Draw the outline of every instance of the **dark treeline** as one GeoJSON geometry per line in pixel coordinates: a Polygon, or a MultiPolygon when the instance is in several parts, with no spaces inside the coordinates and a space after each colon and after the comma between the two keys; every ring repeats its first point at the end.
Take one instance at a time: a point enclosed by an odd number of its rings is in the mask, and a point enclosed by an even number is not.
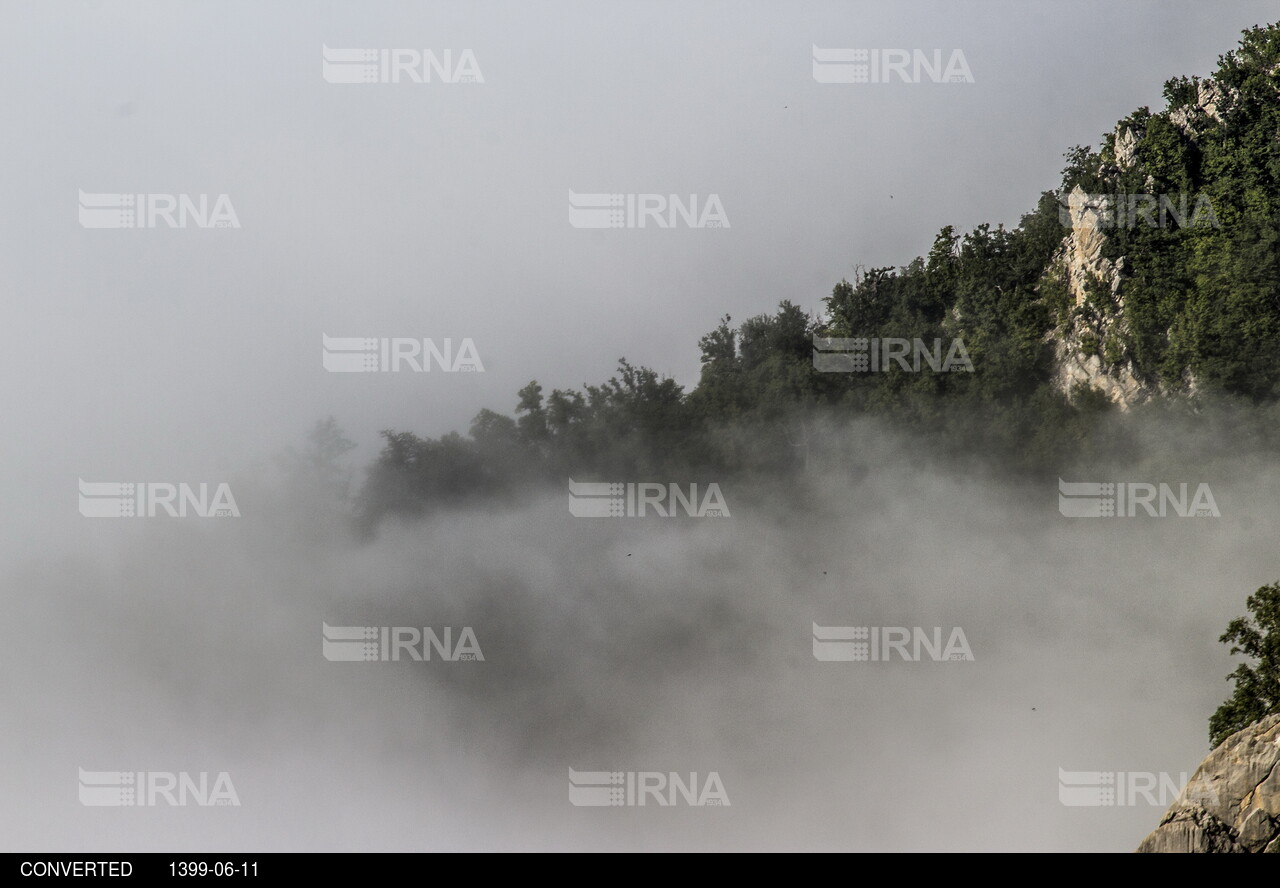
{"type": "MultiPolygon", "coordinates": [[[[1143,409],[1209,415],[1215,402],[1272,406],[1280,388],[1280,24],[1246,31],[1239,48],[1221,57],[1212,79],[1174,79],[1166,83],[1164,111],[1141,108],[1120,124],[1139,135],[1130,161],[1117,164],[1116,134],[1106,136],[1099,150],[1072,148],[1058,191],[1045,192],[1014,229],[982,225],[965,234],[943,227],[928,254],[900,268],[871,268],[835,285],[818,318],[789,301],[735,326],[729,317],[700,339],[702,374],[692,392],[644,367],[621,361],[617,374],[602,385],[547,392],[535,381],[518,391],[514,417],[482,409],[465,437],[454,432],[435,440],[391,429],[358,497],[361,520],[368,529],[386,515],[414,515],[464,501],[501,499],[529,486],[576,480],[715,480],[786,477],[807,468],[819,428],[869,415],[912,438],[938,459],[992,458],[1014,473],[1051,471],[1083,457],[1115,454],[1127,441],[1108,398],[1086,386],[1063,392],[1054,381],[1056,342],[1094,326],[1108,331],[1105,342],[1078,336],[1082,348],[1100,356],[1105,373],[1122,367],[1158,397],[1143,409]],[[1194,207],[1208,201],[1218,224],[1119,225],[1106,231],[1103,257],[1124,262],[1119,291],[1093,280],[1083,305],[1071,298],[1059,252],[1066,232],[1059,209],[1076,186],[1090,193],[1178,194],[1194,207]],[[973,371],[821,372],[814,367],[814,336],[962,340],[973,371]],[[1206,86],[1216,90],[1213,115],[1201,105],[1206,86]],[[1122,316],[1123,324],[1098,324],[1122,316]]],[[[1252,410],[1255,445],[1276,441],[1275,409],[1252,410]]]]}

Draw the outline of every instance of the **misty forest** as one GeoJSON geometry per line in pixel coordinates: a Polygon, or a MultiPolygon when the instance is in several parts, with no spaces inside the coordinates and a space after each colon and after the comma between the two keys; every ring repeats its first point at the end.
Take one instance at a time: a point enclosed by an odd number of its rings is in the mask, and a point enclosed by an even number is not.
{"type": "MultiPolygon", "coordinates": [[[[788,25],[784,75],[770,74],[781,10],[746,9],[723,55],[709,24],[638,4],[615,21],[582,7],[582,33],[513,6],[513,24],[435,20],[433,11],[371,12],[368,33],[331,11],[293,76],[292,27],[267,13],[240,66],[166,104],[133,100],[131,80],[104,62],[106,123],[67,115],[47,140],[32,123],[87,86],[51,79],[14,120],[38,145],[10,158],[34,187],[65,196],[65,178],[81,174],[81,229],[94,166],[57,163],[51,145],[96,145],[123,166],[144,131],[170,161],[136,187],[177,188],[186,165],[232,183],[236,230],[85,232],[42,267],[20,240],[10,258],[43,323],[18,323],[15,349],[65,328],[76,332],[40,353],[36,404],[15,392],[10,465],[24,504],[10,515],[4,580],[14,628],[3,740],[4,850],[1134,851],[1280,852],[1280,49],[1280,24],[1181,5],[1187,19],[1150,26],[1178,61],[1217,57],[1216,67],[1169,72],[1159,47],[1116,51],[1076,81],[1040,54],[1089,60],[1065,27],[1018,17],[1020,39],[973,3],[969,83],[837,83],[823,66],[845,64],[848,9],[818,11],[846,29],[788,25]],[[676,158],[670,190],[718,190],[730,226],[709,230],[565,230],[562,174],[580,164],[570,203],[610,175],[615,131],[636,139],[636,180],[665,182],[650,157],[676,158]],[[350,331],[474,334],[484,373],[323,373],[314,351],[350,331]],[[375,66],[345,82],[328,78],[374,45],[409,26],[476,40],[461,83],[443,62],[401,84],[375,66]],[[1026,132],[983,116],[984,85],[1025,79],[1026,132]],[[1032,169],[1051,175],[1016,187],[1015,218],[964,217],[973,196],[1032,169]],[[221,804],[192,776],[189,803],[156,804],[132,775],[217,776],[221,804]],[[154,124],[155,107],[227,126],[252,128],[242,141],[154,124]],[[213,478],[220,505],[197,518],[153,516],[157,495],[202,508],[213,478]],[[563,43],[595,52],[553,76],[540,69],[563,43]],[[682,22],[637,49],[621,38],[671,14],[682,22]],[[1071,137],[1046,153],[1032,137],[1047,124],[1071,137]],[[1079,122],[1080,108],[1107,109],[1102,134],[1079,122]],[[642,67],[663,39],[673,72],[642,67]],[[940,120],[925,147],[901,133],[940,120]],[[840,258],[821,264],[805,251],[812,241],[840,258]],[[947,140],[990,149],[949,157],[947,140]]],[[[1165,6],[1136,3],[1115,15],[1159,18],[1165,6]]],[[[186,84],[178,52],[154,64],[186,84]]]]}
{"type": "MultiPolygon", "coordinates": [[[[1096,464],[1212,465],[1245,452],[1275,452],[1280,443],[1280,32],[1279,25],[1250,28],[1209,77],[1179,77],[1165,82],[1163,108],[1139,107],[1093,146],[1067,149],[1061,181],[1013,226],[982,224],[965,233],[944,225],[928,253],[899,267],[858,268],[852,280],[837,281],[819,311],[809,313],[790,300],[737,324],[729,315],[697,341],[702,377],[690,392],[648,367],[620,358],[616,375],[601,384],[548,392],[534,379],[516,393],[513,415],[482,408],[465,435],[453,432],[435,439],[396,429],[382,430],[383,449],[355,489],[341,457],[354,446],[331,417],[314,425],[306,454],[287,460],[299,474],[340,503],[355,537],[369,541],[386,521],[409,521],[462,506],[496,508],[562,488],[566,478],[660,478],[695,483],[708,480],[795,502],[833,478],[858,480],[873,464],[848,431],[869,418],[911,452],[911,460],[946,471],[1033,481],[1096,464]],[[888,363],[881,373],[822,373],[815,360],[815,338],[856,337],[964,341],[970,366],[960,373],[888,363]],[[1112,207],[1111,225],[1083,225],[1073,211],[1072,192],[1090,195],[1177,194],[1180,202],[1112,207]],[[1176,445],[1150,434],[1152,428],[1175,430],[1176,445]],[[1140,210],[1161,224],[1132,224],[1140,210]]],[[[1269,584],[1247,598],[1251,617],[1236,617],[1220,640],[1245,659],[1232,674],[1233,694],[1208,718],[1212,746],[1280,710],[1280,584],[1269,584]]]]}
{"type": "MultiPolygon", "coordinates": [[[[1196,458],[1241,439],[1270,451],[1280,446],[1280,25],[1250,29],[1209,78],[1179,77],[1165,83],[1163,109],[1138,108],[1098,145],[1068,149],[1061,182],[1013,227],[981,225],[966,233],[942,227],[929,254],[900,267],[860,268],[854,281],[839,280],[816,317],[786,299],[774,310],[735,325],[730,317],[699,339],[701,378],[692,392],[625,358],[608,382],[547,393],[535,379],[517,393],[514,417],[483,408],[465,436],[454,432],[433,440],[400,430],[383,430],[384,447],[351,505],[355,522],[367,534],[388,517],[412,517],[464,503],[505,502],[532,486],[557,486],[570,476],[717,479],[782,488],[798,479],[861,471],[858,452],[833,446],[817,432],[870,415],[915,444],[917,459],[955,466],[981,460],[1033,478],[1070,466],[1142,451],[1129,430],[1153,418],[1219,433],[1196,458]],[[910,372],[895,363],[879,374],[833,374],[815,370],[813,337],[962,338],[972,365],[971,373],[910,372]],[[1076,188],[1092,195],[1180,194],[1181,204],[1150,208],[1168,218],[1168,225],[1119,225],[1107,230],[1090,263],[1076,267],[1063,235],[1062,214],[1076,188]],[[1095,359],[1094,375],[1131,384],[1120,396],[1060,373],[1067,349],[1095,359]]],[[[1241,664],[1235,698],[1213,715],[1213,742],[1280,709],[1280,622],[1274,585],[1252,600],[1268,632],[1241,649],[1263,662],[1258,672],[1241,664]]],[[[331,418],[313,429],[310,461],[332,484],[347,443],[331,418]]]]}

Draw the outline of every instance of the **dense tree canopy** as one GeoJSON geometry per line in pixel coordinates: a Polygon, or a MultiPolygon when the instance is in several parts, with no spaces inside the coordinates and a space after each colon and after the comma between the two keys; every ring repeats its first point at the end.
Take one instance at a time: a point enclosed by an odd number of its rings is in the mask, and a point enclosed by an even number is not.
{"type": "Polygon", "coordinates": [[[978,452],[1004,460],[1012,471],[1042,471],[1070,454],[1098,447],[1106,398],[1091,390],[1063,391],[1054,383],[1055,347],[1076,320],[1122,311],[1124,320],[1104,342],[1082,337],[1079,346],[1112,367],[1122,363],[1153,389],[1170,396],[1274,402],[1280,393],[1280,29],[1279,25],[1249,30],[1210,79],[1178,78],[1166,83],[1164,111],[1137,110],[1116,129],[1137,134],[1132,158],[1119,163],[1115,132],[1106,136],[1099,150],[1078,146],[1066,152],[1062,181],[1012,228],[983,224],[964,234],[944,226],[927,255],[898,268],[869,268],[835,284],[818,318],[785,299],[774,310],[734,325],[728,316],[700,340],[702,375],[690,393],[647,368],[621,360],[617,375],[601,385],[545,393],[536,380],[518,392],[514,419],[483,409],[465,437],[452,432],[436,441],[390,429],[359,500],[370,527],[385,514],[418,514],[434,505],[507,494],[529,484],[576,479],[658,478],[675,481],[753,475],[780,477],[807,467],[813,418],[873,415],[954,454],[978,452]],[[1106,230],[1104,257],[1125,260],[1116,298],[1099,282],[1090,282],[1089,299],[1077,307],[1065,282],[1058,257],[1066,230],[1060,217],[1061,202],[1077,186],[1090,194],[1170,196],[1187,210],[1156,225],[1120,223],[1106,230]],[[813,337],[963,341],[973,372],[902,371],[830,373],[814,367],[813,337]]]}
{"type": "Polygon", "coordinates": [[[1252,661],[1239,664],[1228,678],[1235,681],[1234,693],[1210,718],[1210,737],[1212,746],[1216,746],[1233,733],[1272,713],[1280,712],[1280,584],[1272,584],[1258,589],[1247,601],[1252,618],[1242,617],[1232,621],[1219,641],[1231,644],[1231,655],[1243,654],[1252,661]]]}

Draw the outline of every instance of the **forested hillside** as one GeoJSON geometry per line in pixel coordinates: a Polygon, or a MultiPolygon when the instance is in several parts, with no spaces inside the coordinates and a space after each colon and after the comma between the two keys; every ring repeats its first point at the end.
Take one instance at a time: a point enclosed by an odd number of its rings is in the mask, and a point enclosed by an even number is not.
{"type": "MultiPolygon", "coordinates": [[[[484,409],[466,434],[427,440],[407,431],[389,431],[359,499],[367,527],[389,513],[409,514],[467,499],[504,496],[529,483],[592,479],[779,478],[807,467],[818,425],[871,415],[927,443],[938,459],[999,458],[1013,471],[1049,471],[1069,457],[1119,446],[1115,414],[1165,410],[1211,417],[1221,404],[1270,407],[1280,389],[1280,25],[1250,29],[1207,79],[1179,77],[1165,83],[1163,110],[1137,109],[1093,147],[1068,149],[1062,179],[1013,227],[983,224],[965,234],[943,226],[928,254],[897,268],[867,268],[835,285],[816,315],[786,300],[773,311],[736,323],[728,317],[700,339],[702,375],[692,392],[626,360],[605,384],[547,392],[535,381],[518,392],[514,418],[484,409]],[[822,372],[814,366],[814,337],[962,341],[973,371],[887,368],[874,372],[822,372]]],[[[1252,410],[1257,440],[1275,441],[1275,410],[1252,410]]]]}

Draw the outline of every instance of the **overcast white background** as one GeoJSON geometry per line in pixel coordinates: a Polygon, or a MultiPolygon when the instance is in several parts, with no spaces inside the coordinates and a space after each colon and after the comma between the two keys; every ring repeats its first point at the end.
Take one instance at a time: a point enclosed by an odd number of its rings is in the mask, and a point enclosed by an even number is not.
{"type": "Polygon", "coordinates": [[[4,56],[0,263],[7,336],[4,459],[24,504],[22,525],[40,527],[64,510],[69,478],[213,478],[300,437],[314,419],[333,413],[372,458],[383,426],[434,435],[465,427],[480,406],[511,412],[517,389],[534,377],[549,389],[603,381],[622,355],[693,385],[697,377],[697,340],[726,312],[741,320],[789,298],[812,310],[855,265],[901,265],[927,249],[942,225],[1014,224],[1057,179],[1066,147],[1092,143],[1138,105],[1158,106],[1165,78],[1210,70],[1246,26],[1265,22],[1271,4],[978,2],[787,4],[737,3],[65,3],[3,4],[8,46],[4,56]],[[484,375],[335,375],[320,369],[319,336],[473,337],[485,365],[484,375]],[[227,193],[237,209],[240,230],[87,231],[75,218],[77,192],[227,193]],[[731,229],[582,231],[568,226],[567,190],[719,194],[731,229]],[[811,45],[962,49],[974,84],[820,85],[810,75],[811,45]],[[322,80],[320,46],[474,50],[484,84],[333,85],[322,80]]]}
{"type": "MultiPolygon", "coordinates": [[[[926,251],[942,225],[1015,224],[1058,179],[1067,147],[1093,144],[1137,106],[1159,107],[1167,77],[1209,73],[1246,28],[1276,16],[1274,2],[901,2],[897,3],[112,3],[0,3],[6,47],[0,58],[0,368],[0,458],[6,489],[0,552],[26,576],[74,551],[122,552],[124,537],[76,514],[76,480],[222,481],[301,441],[312,422],[332,413],[359,444],[353,463],[368,464],[384,427],[434,436],[465,427],[482,406],[511,414],[517,389],[535,378],[547,389],[603,382],[623,355],[692,386],[698,377],[698,339],[728,313],[738,322],[790,298],[812,312],[854,265],[899,265],[926,251]],[[77,223],[77,191],[228,194],[241,223],[238,230],[86,230],[77,223]],[[330,374],[321,368],[320,335],[473,338],[484,374],[330,374]],[[578,231],[568,224],[567,191],[719,194],[731,228],[578,231]],[[811,76],[811,46],[962,49],[974,84],[820,85],[811,76]],[[473,50],[484,84],[333,85],[321,78],[321,46],[473,50]]],[[[1189,707],[1177,750],[1131,767],[1193,767],[1203,750],[1203,709],[1226,693],[1221,657],[1206,667],[1204,698],[1189,707]]],[[[1211,639],[1264,576],[1243,569],[1214,610],[1196,615],[1196,642],[1211,639]]],[[[1033,829],[1006,842],[975,829],[963,798],[950,799],[963,832],[937,845],[1042,846],[1056,840],[1033,829]]],[[[1159,815],[1141,811],[1118,839],[1104,823],[1081,845],[1131,847],[1159,815]]],[[[77,681],[35,672],[19,682],[23,693],[70,694],[77,681]]],[[[77,826],[51,846],[112,845],[76,808],[77,826]]],[[[44,847],[11,797],[4,813],[9,840],[44,847]]],[[[65,732],[26,725],[10,741],[31,754],[65,732]]],[[[74,775],[74,754],[26,769],[38,794],[44,774],[74,775]]],[[[57,635],[56,600],[16,632],[57,635]]],[[[68,595],[94,596],[101,566],[89,561],[68,595]]],[[[884,846],[930,847],[930,839],[885,826],[884,846]]],[[[494,844],[541,841],[492,819],[494,844]]],[[[25,602],[33,587],[12,582],[4,594],[25,602]]],[[[941,562],[928,568],[936,590],[948,574],[941,562]]],[[[281,841],[309,844],[302,829],[283,831],[281,841]]]]}

